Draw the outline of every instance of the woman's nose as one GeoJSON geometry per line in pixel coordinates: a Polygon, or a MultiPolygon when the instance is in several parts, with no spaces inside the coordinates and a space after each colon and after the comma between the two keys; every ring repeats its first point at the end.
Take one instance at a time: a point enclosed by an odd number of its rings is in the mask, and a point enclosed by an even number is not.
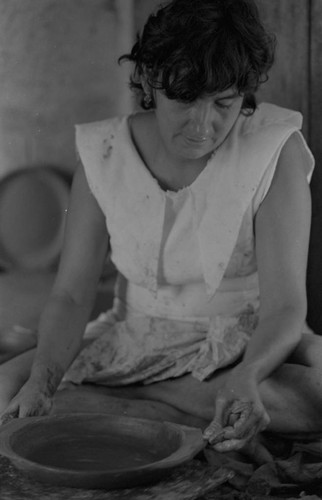
{"type": "Polygon", "coordinates": [[[207,138],[212,135],[213,123],[214,118],[213,113],[214,115],[213,103],[201,100],[196,102],[192,107],[191,112],[189,124],[189,129],[194,137],[201,138],[207,138]]]}

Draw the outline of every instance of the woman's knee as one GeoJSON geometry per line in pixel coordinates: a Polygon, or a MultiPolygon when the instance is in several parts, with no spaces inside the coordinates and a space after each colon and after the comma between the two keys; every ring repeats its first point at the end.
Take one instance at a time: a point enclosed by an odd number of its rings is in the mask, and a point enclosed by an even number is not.
{"type": "Polygon", "coordinates": [[[298,364],[319,369],[322,371],[322,336],[312,333],[304,333],[298,345],[292,354],[289,361],[292,363],[298,364]]]}
{"type": "Polygon", "coordinates": [[[25,328],[19,325],[14,325],[10,327],[0,328],[0,364],[4,363],[10,359],[15,357],[19,355],[24,352],[36,347],[37,343],[37,331],[25,328]]]}

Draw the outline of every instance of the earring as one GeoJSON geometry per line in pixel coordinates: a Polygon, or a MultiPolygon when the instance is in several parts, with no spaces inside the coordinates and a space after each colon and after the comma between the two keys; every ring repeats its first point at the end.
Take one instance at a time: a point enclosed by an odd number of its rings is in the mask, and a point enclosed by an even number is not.
{"type": "Polygon", "coordinates": [[[145,106],[149,107],[152,103],[152,97],[150,93],[145,93],[143,100],[145,105],[145,106]]]}

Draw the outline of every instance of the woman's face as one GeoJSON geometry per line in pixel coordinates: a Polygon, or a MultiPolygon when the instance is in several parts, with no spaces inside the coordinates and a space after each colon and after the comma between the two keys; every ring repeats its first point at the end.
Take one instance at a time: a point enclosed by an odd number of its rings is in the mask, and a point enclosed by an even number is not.
{"type": "Polygon", "coordinates": [[[186,160],[194,160],[209,156],[224,140],[230,131],[239,115],[242,107],[243,98],[235,89],[231,88],[222,92],[212,95],[208,95],[197,100],[191,103],[183,103],[179,101],[169,99],[160,91],[155,91],[154,97],[156,105],[155,114],[159,132],[163,145],[168,153],[174,157],[186,160]]]}

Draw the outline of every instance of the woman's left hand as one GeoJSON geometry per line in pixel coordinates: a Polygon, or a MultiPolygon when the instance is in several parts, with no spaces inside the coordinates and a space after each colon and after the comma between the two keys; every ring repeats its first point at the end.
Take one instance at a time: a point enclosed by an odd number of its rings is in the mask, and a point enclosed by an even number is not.
{"type": "Polygon", "coordinates": [[[217,393],[215,403],[215,415],[213,420],[204,432],[204,436],[214,448],[216,451],[223,452],[237,450],[241,450],[247,448],[258,433],[262,431],[268,426],[270,419],[262,403],[260,398],[256,381],[252,378],[236,372],[230,377],[217,393]]]}

